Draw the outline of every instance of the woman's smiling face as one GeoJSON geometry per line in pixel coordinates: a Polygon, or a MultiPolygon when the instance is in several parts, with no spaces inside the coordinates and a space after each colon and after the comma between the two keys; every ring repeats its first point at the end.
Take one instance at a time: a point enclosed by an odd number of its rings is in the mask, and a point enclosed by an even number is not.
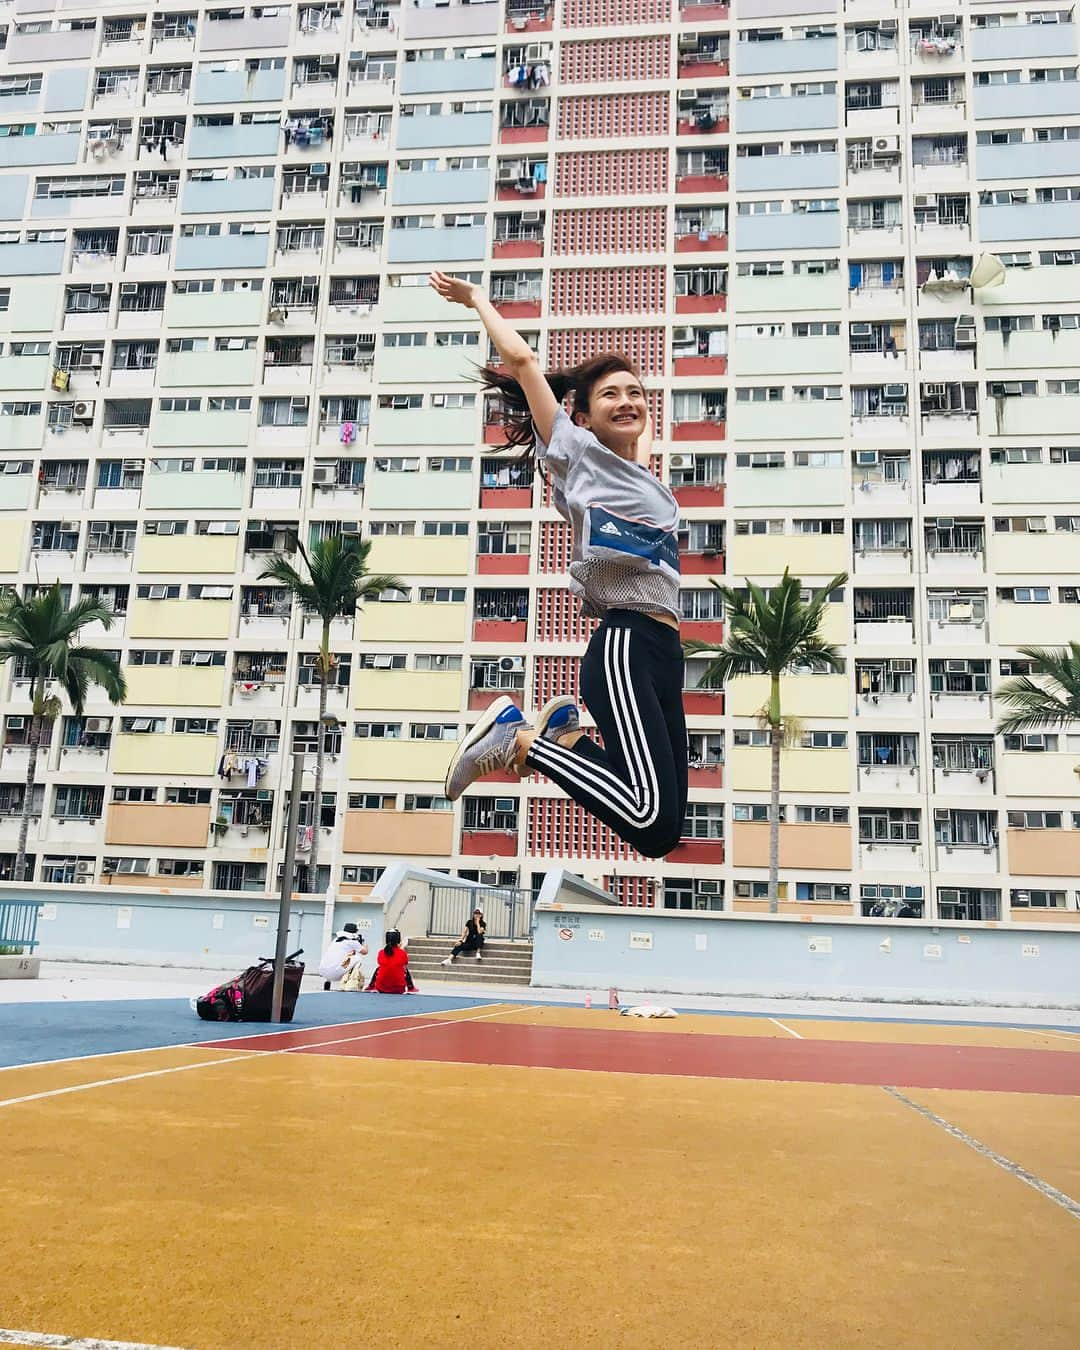
{"type": "Polygon", "coordinates": [[[645,394],[640,381],[634,374],[626,371],[615,371],[600,377],[590,390],[588,408],[575,414],[575,420],[593,433],[602,444],[624,458],[633,458],[635,445],[645,428],[647,413],[645,394]]]}

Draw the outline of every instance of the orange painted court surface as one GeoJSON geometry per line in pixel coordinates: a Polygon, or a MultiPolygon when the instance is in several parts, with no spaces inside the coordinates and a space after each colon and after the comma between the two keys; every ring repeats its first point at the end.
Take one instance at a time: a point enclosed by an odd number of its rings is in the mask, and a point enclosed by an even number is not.
{"type": "Polygon", "coordinates": [[[947,1347],[951,1350],[1076,1350],[1080,1334],[1080,1035],[1061,1029],[689,1014],[667,1022],[638,1022],[604,1010],[487,1002],[428,1012],[448,1001],[352,996],[353,1021],[288,1029],[200,1027],[201,1042],[28,1064],[0,1071],[0,1185],[4,1212],[0,1291],[0,1345],[107,1344],[204,1350],[371,1345],[499,1350],[701,1347],[947,1347]]]}

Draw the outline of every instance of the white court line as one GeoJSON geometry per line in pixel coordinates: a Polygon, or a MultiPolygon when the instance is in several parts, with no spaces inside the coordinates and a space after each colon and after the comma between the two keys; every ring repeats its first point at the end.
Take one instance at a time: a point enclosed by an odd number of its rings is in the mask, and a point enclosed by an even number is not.
{"type": "Polygon", "coordinates": [[[789,1026],[770,1016],[768,1020],[793,1037],[800,1039],[806,1039],[802,1034],[795,1031],[789,1026]]]}
{"type": "Polygon", "coordinates": [[[0,1328],[0,1344],[12,1344],[39,1347],[58,1348],[58,1350],[181,1350],[177,1347],[169,1347],[140,1343],[124,1342],[94,1338],[81,1338],[0,1328]]]}
{"type": "Polygon", "coordinates": [[[1020,1029],[1032,1035],[1038,1035],[1056,1037],[1077,1042],[1080,1038],[1080,1033],[1065,1032],[1054,1029],[1041,1029],[1034,1027],[1025,1027],[1020,1029]]]}
{"type": "Polygon", "coordinates": [[[885,1086],[883,1090],[978,1153],[1034,1189],[1070,1214],[1074,1219],[1080,1219],[1080,1203],[1027,1170],[1017,1163],[1005,1157],[926,1107],[910,1099],[894,1087],[885,1086]]]}
{"type": "MultiPolygon", "coordinates": [[[[191,1064],[174,1066],[54,1089],[12,1098],[0,1100],[0,1109],[6,1107],[106,1086],[222,1064],[227,1064],[258,1057],[300,1052],[317,1046],[337,1044],[441,1027],[508,1014],[518,1010],[519,1005],[514,1005],[499,1012],[490,1012],[477,1017],[461,1018],[442,1022],[432,1021],[421,1025],[368,1033],[355,1037],[345,1037],[325,1042],[317,1042],[312,1045],[287,1047],[280,1050],[259,1049],[243,1052],[229,1048],[217,1048],[217,1052],[223,1058],[191,1064]]],[[[527,1005],[525,1010],[535,1010],[542,1005],[527,1005]]],[[[268,1035],[288,1035],[292,1032],[275,1032],[268,1035]]]]}

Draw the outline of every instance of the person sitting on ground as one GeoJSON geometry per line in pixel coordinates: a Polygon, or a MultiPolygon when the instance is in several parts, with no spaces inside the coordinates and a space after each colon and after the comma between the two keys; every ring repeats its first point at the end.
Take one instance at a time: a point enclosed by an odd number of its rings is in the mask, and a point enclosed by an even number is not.
{"type": "Polygon", "coordinates": [[[417,992],[409,970],[409,960],[407,951],[401,944],[401,934],[397,929],[387,930],[385,937],[385,944],[378,952],[376,969],[367,987],[368,991],[372,991],[389,994],[400,994],[417,992]]]}
{"type": "Polygon", "coordinates": [[[477,962],[482,960],[481,952],[485,941],[486,931],[486,924],[481,910],[476,909],[466,924],[460,939],[453,948],[450,956],[442,961],[442,965],[451,966],[458,955],[467,952],[475,952],[477,962]]]}
{"type": "Polygon", "coordinates": [[[358,964],[357,958],[368,953],[366,942],[360,936],[356,922],[348,922],[336,935],[320,961],[319,973],[324,982],[324,991],[329,990],[332,983],[341,981],[353,966],[358,964]]]}

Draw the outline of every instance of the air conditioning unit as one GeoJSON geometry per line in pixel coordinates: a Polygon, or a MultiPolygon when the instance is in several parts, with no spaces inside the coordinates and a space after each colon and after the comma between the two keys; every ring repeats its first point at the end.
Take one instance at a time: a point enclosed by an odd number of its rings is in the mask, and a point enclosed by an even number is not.
{"type": "Polygon", "coordinates": [[[120,295],[134,295],[138,293],[139,287],[138,283],[126,282],[120,283],[120,295]]]}
{"type": "Polygon", "coordinates": [[[6,728],[8,731],[17,730],[22,730],[26,729],[27,719],[24,715],[14,715],[8,717],[6,721],[6,728]]]}
{"type": "Polygon", "coordinates": [[[958,16],[953,14],[945,14],[938,17],[938,26],[944,28],[953,27],[957,26],[960,21],[958,16]]]}
{"type": "Polygon", "coordinates": [[[277,722],[270,720],[254,720],[252,726],[252,735],[258,735],[267,736],[276,734],[278,729],[277,722]]]}
{"type": "Polygon", "coordinates": [[[934,808],[934,820],[940,822],[947,822],[950,817],[950,812],[948,808],[934,808]]]}
{"type": "Polygon", "coordinates": [[[110,718],[93,717],[87,718],[84,724],[84,731],[88,733],[101,733],[108,732],[110,728],[110,718]]]}
{"type": "Polygon", "coordinates": [[[499,671],[507,673],[524,671],[525,662],[524,657],[503,657],[499,659],[499,671]]]}
{"type": "Polygon", "coordinates": [[[913,198],[913,204],[916,209],[932,209],[936,208],[937,202],[936,194],[915,194],[913,198]]]}
{"type": "Polygon", "coordinates": [[[677,104],[679,109],[692,109],[697,103],[697,90],[683,90],[678,92],[677,99],[677,104]]]}
{"type": "Polygon", "coordinates": [[[867,467],[877,465],[880,459],[880,452],[875,450],[860,450],[855,452],[855,462],[857,466],[863,466],[867,467]]]}
{"type": "Polygon", "coordinates": [[[893,658],[890,663],[893,673],[912,673],[914,669],[914,662],[913,658],[893,658]]]}
{"type": "Polygon", "coordinates": [[[691,326],[678,326],[673,329],[672,334],[672,343],[675,345],[685,345],[695,341],[695,329],[691,326]]]}
{"type": "Polygon", "coordinates": [[[944,397],[948,388],[945,383],[928,383],[923,386],[923,394],[927,397],[944,397]]]}
{"type": "Polygon", "coordinates": [[[521,222],[524,224],[537,224],[541,222],[543,218],[543,213],[539,210],[529,210],[521,212],[521,222]]]}
{"type": "Polygon", "coordinates": [[[678,46],[680,50],[691,50],[696,49],[698,42],[698,33],[693,31],[680,34],[678,40],[678,46]]]}
{"type": "Polygon", "coordinates": [[[92,400],[75,401],[72,407],[72,423],[91,424],[94,419],[96,408],[96,401],[92,400]]]}
{"type": "Polygon", "coordinates": [[[976,347],[976,332],[974,323],[965,324],[958,321],[954,333],[954,344],[957,349],[976,347]]]}
{"type": "Polygon", "coordinates": [[[309,165],[308,172],[308,176],[328,176],[330,169],[329,163],[320,162],[309,165]]]}
{"type": "Polygon", "coordinates": [[[526,62],[536,62],[545,60],[547,53],[544,44],[538,43],[531,43],[526,46],[525,56],[526,62]]]}
{"type": "Polygon", "coordinates": [[[94,867],[94,863],[90,860],[79,860],[76,864],[75,870],[76,874],[84,876],[92,874],[94,867]]]}
{"type": "Polygon", "coordinates": [[[343,521],[340,525],[340,531],[342,535],[359,535],[360,531],[360,527],[358,521],[343,521]]]}
{"type": "Polygon", "coordinates": [[[900,138],[896,136],[883,136],[874,138],[872,149],[874,158],[887,158],[900,155],[900,138]]]}
{"type": "Polygon", "coordinates": [[[943,530],[951,530],[954,526],[954,518],[937,518],[935,523],[937,528],[943,530]]]}
{"type": "Polygon", "coordinates": [[[516,164],[500,164],[497,169],[496,182],[500,184],[508,184],[516,182],[521,175],[518,170],[516,164]]]}
{"type": "Polygon", "coordinates": [[[671,469],[688,470],[693,468],[695,462],[693,454],[672,454],[669,458],[669,465],[671,469]]]}
{"type": "Polygon", "coordinates": [[[883,387],[882,396],[882,400],[889,402],[906,401],[907,393],[907,387],[903,384],[887,384],[883,387]]]}
{"type": "Polygon", "coordinates": [[[318,487],[319,486],[327,487],[334,486],[336,481],[336,471],[333,465],[316,465],[313,470],[313,484],[318,487]]]}
{"type": "Polygon", "coordinates": [[[109,293],[109,285],[106,283],[92,283],[89,289],[91,294],[106,295],[109,293]]]}
{"type": "Polygon", "coordinates": [[[872,336],[872,325],[867,322],[852,322],[849,327],[850,336],[872,336]]]}

